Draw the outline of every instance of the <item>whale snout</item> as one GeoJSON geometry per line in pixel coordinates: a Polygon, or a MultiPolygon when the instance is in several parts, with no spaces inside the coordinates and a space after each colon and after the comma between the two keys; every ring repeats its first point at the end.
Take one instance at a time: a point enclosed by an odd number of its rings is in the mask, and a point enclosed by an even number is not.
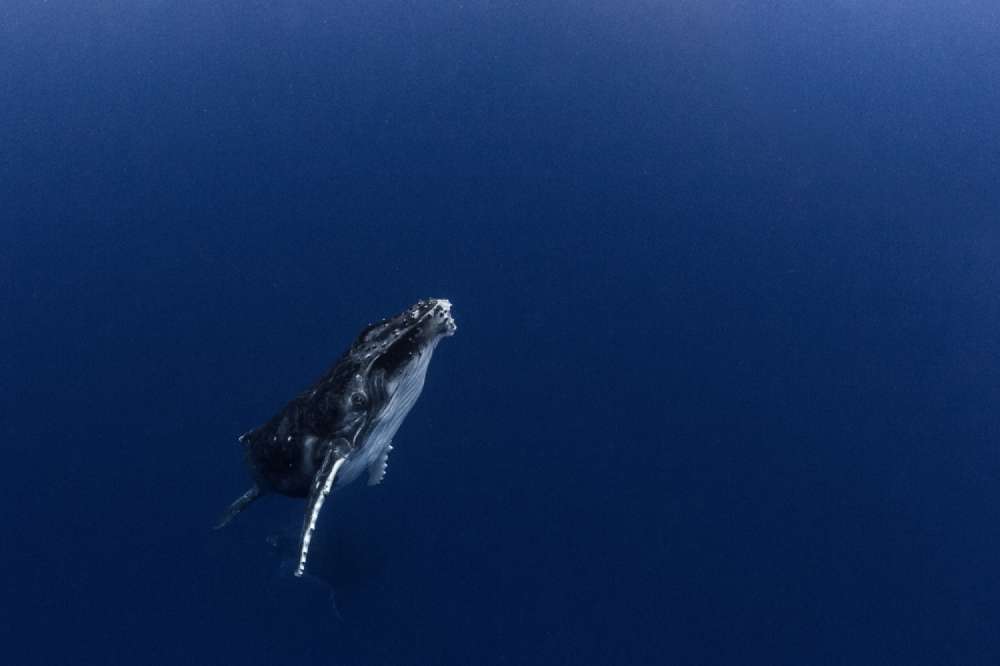
{"type": "Polygon", "coordinates": [[[448,299],[429,299],[429,309],[426,315],[435,333],[444,336],[452,336],[457,330],[457,325],[451,313],[452,305],[448,299]]]}

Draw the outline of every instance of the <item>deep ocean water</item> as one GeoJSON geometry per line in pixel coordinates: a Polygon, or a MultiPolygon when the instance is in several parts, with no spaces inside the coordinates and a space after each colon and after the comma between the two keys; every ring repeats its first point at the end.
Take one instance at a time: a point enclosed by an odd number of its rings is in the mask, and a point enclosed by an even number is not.
{"type": "Polygon", "coordinates": [[[3,0],[0,13],[0,490],[5,519],[0,551],[0,660],[6,664],[539,664],[984,665],[1000,663],[1000,142],[1000,5],[982,0],[945,3],[667,1],[599,2],[224,0],[215,2],[3,0]],[[257,503],[222,533],[210,529],[219,512],[249,485],[237,439],[324,372],[364,325],[428,296],[450,298],[460,330],[437,349],[423,395],[400,431],[387,479],[375,489],[360,483],[330,496],[313,546],[310,579],[290,577],[303,502],[275,497],[257,503]]]}

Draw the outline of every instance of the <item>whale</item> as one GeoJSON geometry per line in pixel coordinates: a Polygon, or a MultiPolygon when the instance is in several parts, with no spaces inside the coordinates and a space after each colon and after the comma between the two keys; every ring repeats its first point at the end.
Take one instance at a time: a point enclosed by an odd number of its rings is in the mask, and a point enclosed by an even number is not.
{"type": "Polygon", "coordinates": [[[422,392],[431,359],[440,341],[457,331],[450,300],[440,298],[423,299],[396,315],[368,325],[333,365],[320,379],[287,403],[268,422],[239,436],[253,485],[226,509],[215,526],[219,530],[255,501],[269,493],[307,499],[294,573],[299,578],[306,572],[310,544],[326,499],[333,490],[366,475],[368,485],[378,485],[385,477],[394,437],[422,392]]]}

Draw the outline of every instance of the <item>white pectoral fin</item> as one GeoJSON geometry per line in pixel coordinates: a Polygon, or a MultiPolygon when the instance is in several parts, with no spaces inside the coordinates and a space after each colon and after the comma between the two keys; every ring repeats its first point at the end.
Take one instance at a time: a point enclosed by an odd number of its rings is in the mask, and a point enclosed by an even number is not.
{"type": "Polygon", "coordinates": [[[382,453],[368,468],[369,475],[367,484],[370,486],[377,485],[385,478],[388,462],[388,457],[393,448],[390,443],[382,453]]]}
{"type": "Polygon", "coordinates": [[[338,472],[347,459],[331,448],[324,459],[322,465],[315,478],[308,501],[301,539],[298,563],[294,575],[300,578],[304,573],[311,539],[316,526],[321,509],[326,498],[332,489],[338,472]]]}

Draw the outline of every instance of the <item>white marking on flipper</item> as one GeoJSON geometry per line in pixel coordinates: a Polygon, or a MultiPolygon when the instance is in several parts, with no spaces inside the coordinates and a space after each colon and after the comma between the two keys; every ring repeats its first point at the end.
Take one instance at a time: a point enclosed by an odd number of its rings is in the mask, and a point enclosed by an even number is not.
{"type": "Polygon", "coordinates": [[[368,468],[369,474],[367,485],[371,486],[380,484],[385,477],[388,461],[388,457],[393,448],[390,443],[382,453],[377,460],[372,463],[368,468]]]}
{"type": "MultiPolygon", "coordinates": [[[[326,497],[330,493],[338,471],[347,458],[339,458],[334,464],[330,472],[327,476],[314,501],[311,512],[307,519],[303,533],[298,564],[294,573],[295,577],[301,577],[304,572],[312,535],[315,529],[319,514],[326,497]]],[[[332,451],[329,455],[334,455],[332,451]]]]}

